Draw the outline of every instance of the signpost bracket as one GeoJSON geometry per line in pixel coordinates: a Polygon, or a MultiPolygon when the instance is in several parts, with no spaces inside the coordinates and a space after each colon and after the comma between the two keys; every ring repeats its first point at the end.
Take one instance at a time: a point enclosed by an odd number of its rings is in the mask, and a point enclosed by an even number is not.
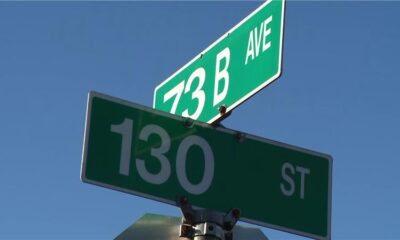
{"type": "Polygon", "coordinates": [[[233,110],[232,110],[228,112],[219,113],[223,116],[214,122],[210,124],[213,126],[214,127],[223,127],[223,125],[221,123],[223,120],[227,118],[232,114],[233,110]]]}
{"type": "Polygon", "coordinates": [[[180,228],[180,237],[188,238],[194,240],[233,240],[233,231],[232,231],[240,216],[240,209],[235,208],[226,213],[216,211],[207,209],[194,209],[189,202],[187,197],[182,197],[178,198],[177,204],[180,208],[183,214],[182,221],[180,228]]]}

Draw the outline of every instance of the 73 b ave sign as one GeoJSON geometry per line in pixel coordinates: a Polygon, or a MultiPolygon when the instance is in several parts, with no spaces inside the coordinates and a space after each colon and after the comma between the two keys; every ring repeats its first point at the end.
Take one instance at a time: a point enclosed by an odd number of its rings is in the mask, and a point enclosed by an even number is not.
{"type": "Polygon", "coordinates": [[[91,92],[89,95],[81,176],[82,181],[175,205],[179,196],[187,196],[193,206],[225,212],[238,207],[241,211],[241,220],[302,235],[320,239],[330,239],[331,179],[331,169],[332,161],[330,156],[258,137],[223,128],[214,128],[210,125],[124,101],[97,93],[91,92]]]}
{"type": "Polygon", "coordinates": [[[284,0],[268,0],[261,6],[192,60],[155,88],[153,106],[157,109],[205,122],[212,123],[221,118],[220,107],[225,106],[227,113],[279,77],[281,73],[281,66],[283,31],[284,9],[284,0]]]}

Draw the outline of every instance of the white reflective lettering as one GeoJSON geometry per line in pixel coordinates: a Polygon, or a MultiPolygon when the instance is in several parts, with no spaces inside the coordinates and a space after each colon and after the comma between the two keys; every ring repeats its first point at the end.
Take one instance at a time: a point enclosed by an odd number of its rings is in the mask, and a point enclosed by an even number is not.
{"type": "Polygon", "coordinates": [[[161,169],[158,174],[153,174],[148,171],[145,166],[145,160],[140,159],[136,159],[136,165],[139,175],[146,181],[153,184],[161,184],[168,180],[170,176],[171,172],[171,166],[169,160],[164,155],[170,148],[170,144],[171,140],[167,132],[162,128],[157,125],[149,124],[144,127],[140,133],[139,139],[147,142],[150,135],[155,134],[159,136],[161,140],[161,146],[158,148],[151,148],[151,155],[159,160],[161,165],[161,169]]]}
{"type": "Polygon", "coordinates": [[[176,166],[177,176],[180,183],[185,190],[190,193],[196,195],[201,194],[208,190],[212,182],[214,174],[214,158],[212,150],[208,142],[199,136],[192,135],[185,138],[181,143],[178,149],[176,162],[176,166]],[[189,148],[196,145],[202,149],[204,156],[204,163],[205,165],[203,177],[200,183],[196,184],[192,184],[188,179],[186,172],[186,167],[187,155],[189,148]]]}
{"type": "Polygon", "coordinates": [[[268,17],[264,22],[263,31],[263,46],[262,50],[263,52],[270,48],[271,44],[271,42],[269,41],[267,42],[266,40],[267,36],[271,34],[271,28],[267,28],[267,26],[272,20],[272,16],[268,17]]]}
{"type": "MultiPolygon", "coordinates": [[[[179,183],[189,193],[198,195],[203,193],[208,190],[213,180],[214,174],[214,157],[212,149],[206,140],[196,135],[189,135],[182,140],[178,147],[176,158],[176,171],[179,183]],[[202,179],[198,184],[194,184],[189,181],[186,170],[187,157],[189,149],[194,146],[197,146],[202,150],[204,158],[204,171],[202,179]]],[[[171,148],[171,138],[165,129],[155,124],[148,124],[142,128],[137,139],[148,142],[150,136],[154,134],[160,138],[160,147],[150,149],[150,155],[158,160],[160,164],[160,169],[158,173],[150,173],[146,167],[146,159],[136,159],[136,166],[139,176],[146,182],[159,185],[164,183],[171,177],[171,165],[169,159],[165,156],[171,148]]],[[[110,128],[112,132],[122,135],[122,139],[120,159],[119,174],[126,176],[129,176],[130,163],[132,144],[133,119],[125,118],[121,124],[112,124],[110,128]]]]}
{"type": "Polygon", "coordinates": [[[218,53],[216,59],[215,80],[214,89],[214,93],[213,106],[215,106],[219,103],[224,100],[227,94],[229,85],[229,76],[228,69],[230,61],[230,50],[229,48],[225,48],[225,49],[218,53]],[[220,93],[219,88],[221,79],[222,80],[224,80],[224,87],[222,91],[220,93]],[[222,70],[221,71],[220,66],[222,59],[225,59],[225,64],[222,70]]]}
{"type": "Polygon", "coordinates": [[[254,29],[250,31],[248,40],[247,53],[246,51],[245,65],[247,65],[249,58],[252,60],[257,57],[259,56],[261,44],[262,46],[262,52],[264,52],[269,49],[271,45],[271,41],[267,41],[267,37],[271,34],[271,28],[268,28],[267,25],[272,22],[272,15],[271,15],[260,24],[260,28],[255,27],[254,29]]]}
{"type": "Polygon", "coordinates": [[[294,180],[287,174],[287,170],[289,170],[291,175],[294,175],[295,171],[295,170],[292,164],[286,162],[286,163],[283,164],[281,170],[282,177],[286,182],[286,184],[281,183],[280,186],[280,188],[282,192],[285,196],[291,196],[294,194],[295,188],[294,180]],[[287,186],[288,188],[285,187],[287,186]]]}
{"type": "Polygon", "coordinates": [[[301,185],[300,183],[300,198],[303,199],[304,199],[305,182],[305,175],[306,175],[310,174],[310,170],[306,168],[300,166],[296,166],[296,171],[299,172],[301,176],[300,181],[301,185]]]}
{"type": "Polygon", "coordinates": [[[188,93],[190,91],[192,83],[193,83],[194,79],[198,78],[199,80],[197,87],[193,93],[192,94],[192,99],[197,99],[198,101],[197,107],[195,112],[194,113],[190,115],[188,109],[184,110],[184,111],[181,116],[188,117],[189,117],[196,120],[200,115],[204,107],[205,101],[205,94],[202,88],[204,84],[205,80],[206,74],[205,70],[202,68],[198,68],[191,74],[185,87],[185,89],[184,93],[188,93]]]}
{"type": "Polygon", "coordinates": [[[246,66],[248,62],[248,59],[250,56],[252,61],[254,58],[254,44],[253,35],[253,31],[250,31],[247,50],[246,54],[245,63],[246,66]]]}
{"type": "Polygon", "coordinates": [[[287,162],[282,165],[281,171],[281,175],[285,183],[281,183],[280,185],[281,191],[284,195],[289,197],[294,195],[294,194],[296,190],[296,185],[300,186],[300,190],[299,195],[300,199],[304,199],[305,197],[305,181],[306,175],[310,174],[310,169],[302,167],[303,166],[295,166],[287,162]],[[298,173],[300,174],[300,183],[295,184],[295,182],[294,177],[299,174],[295,174],[298,173]]]}
{"type": "Polygon", "coordinates": [[[175,96],[170,113],[175,114],[177,107],[178,104],[181,97],[182,93],[184,89],[184,81],[181,82],[169,91],[164,95],[164,100],[163,98],[164,103],[166,102],[174,96],[175,96]]]}
{"type": "Polygon", "coordinates": [[[257,34],[258,30],[257,28],[254,29],[254,33],[255,47],[255,56],[257,57],[259,54],[260,47],[261,45],[262,35],[263,31],[262,31],[264,23],[265,22],[262,22],[260,27],[259,34],[257,34]]]}
{"type": "Polygon", "coordinates": [[[122,140],[120,156],[120,160],[119,173],[122,175],[128,176],[129,174],[130,162],[131,152],[132,134],[133,124],[133,120],[131,119],[125,118],[123,122],[121,124],[115,125],[111,125],[111,129],[110,127],[111,132],[116,133],[122,135],[122,140]]]}

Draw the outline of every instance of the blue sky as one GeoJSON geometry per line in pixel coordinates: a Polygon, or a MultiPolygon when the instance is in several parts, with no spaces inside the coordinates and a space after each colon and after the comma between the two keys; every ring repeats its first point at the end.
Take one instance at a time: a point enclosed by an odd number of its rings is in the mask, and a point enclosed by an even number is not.
{"type": "MultiPolygon", "coordinates": [[[[0,239],[111,239],[147,212],[179,216],[179,210],[175,207],[80,182],[80,171],[87,93],[94,90],[151,107],[154,87],[165,79],[260,5],[261,2],[0,2],[0,190],[0,239]]],[[[283,59],[283,72],[281,78],[236,109],[223,124],[228,127],[267,138],[330,154],[333,158],[332,239],[400,239],[400,193],[398,173],[399,168],[400,102],[398,74],[400,50],[399,2],[311,2],[289,1],[286,5],[285,33],[283,59]]],[[[294,235],[263,228],[263,232],[271,239],[303,239],[294,235]]]]}

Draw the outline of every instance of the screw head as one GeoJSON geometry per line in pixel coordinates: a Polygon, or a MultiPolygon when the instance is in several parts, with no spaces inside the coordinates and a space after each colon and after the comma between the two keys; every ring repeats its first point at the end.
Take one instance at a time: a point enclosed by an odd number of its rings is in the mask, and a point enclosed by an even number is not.
{"type": "Polygon", "coordinates": [[[219,109],[220,114],[223,115],[226,113],[227,108],[226,104],[224,104],[220,106],[219,109]]]}
{"type": "Polygon", "coordinates": [[[236,208],[232,210],[232,216],[237,219],[240,217],[240,210],[236,208]]]}
{"type": "Polygon", "coordinates": [[[179,201],[181,205],[185,205],[189,202],[188,201],[187,197],[183,196],[181,197],[180,197],[179,201]]]}
{"type": "Polygon", "coordinates": [[[185,118],[184,123],[184,125],[188,128],[192,128],[194,124],[194,120],[190,118],[185,118]]]}
{"type": "Polygon", "coordinates": [[[235,136],[238,142],[243,142],[245,138],[245,134],[238,132],[235,136]]]}

